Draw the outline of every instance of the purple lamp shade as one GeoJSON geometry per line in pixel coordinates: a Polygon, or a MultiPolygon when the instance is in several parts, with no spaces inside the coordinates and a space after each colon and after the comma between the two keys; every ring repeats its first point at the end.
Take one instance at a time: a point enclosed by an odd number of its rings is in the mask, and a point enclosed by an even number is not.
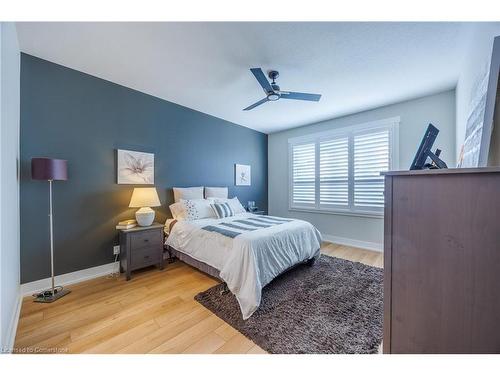
{"type": "Polygon", "coordinates": [[[39,180],[67,180],[67,160],[44,158],[31,158],[32,175],[32,179],[39,180]]]}

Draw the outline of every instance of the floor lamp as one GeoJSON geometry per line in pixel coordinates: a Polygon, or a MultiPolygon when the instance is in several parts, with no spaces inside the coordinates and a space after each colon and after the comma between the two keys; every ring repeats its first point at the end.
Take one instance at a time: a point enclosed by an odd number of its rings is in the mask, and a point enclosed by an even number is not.
{"type": "Polygon", "coordinates": [[[32,174],[32,179],[37,180],[44,180],[49,182],[49,214],[50,240],[51,268],[51,289],[35,294],[34,302],[50,303],[62,297],[71,291],[55,285],[54,278],[54,250],[53,227],[53,220],[52,187],[53,181],[60,180],[67,180],[67,160],[44,158],[32,158],[31,162],[32,174]]]}

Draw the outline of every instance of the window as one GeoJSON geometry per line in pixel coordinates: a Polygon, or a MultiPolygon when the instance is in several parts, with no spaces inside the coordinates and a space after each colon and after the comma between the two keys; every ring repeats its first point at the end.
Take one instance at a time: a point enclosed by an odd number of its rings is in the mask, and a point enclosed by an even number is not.
{"type": "Polygon", "coordinates": [[[296,204],[309,206],[310,205],[314,205],[315,201],[315,143],[307,143],[309,144],[296,145],[293,149],[293,200],[296,204]]]}
{"type": "Polygon", "coordinates": [[[384,198],[384,180],[380,173],[397,167],[397,127],[399,123],[399,118],[393,118],[371,123],[295,138],[289,140],[290,184],[290,209],[320,211],[359,215],[379,216],[383,214],[384,198]]]}

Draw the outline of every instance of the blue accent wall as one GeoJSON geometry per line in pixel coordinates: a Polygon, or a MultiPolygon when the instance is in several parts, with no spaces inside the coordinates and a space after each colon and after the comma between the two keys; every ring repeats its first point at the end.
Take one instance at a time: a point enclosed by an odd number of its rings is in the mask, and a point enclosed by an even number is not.
{"type": "MultiPolygon", "coordinates": [[[[54,181],[55,272],[62,274],[113,262],[112,246],[118,242],[115,226],[119,220],[133,218],[135,210],[127,208],[134,185],[116,185],[116,148],[150,152],[155,153],[155,183],[162,205],[156,209],[156,220],[160,222],[171,216],[168,207],[173,201],[172,187],[205,186],[228,186],[230,196],[237,196],[243,204],[254,199],[259,207],[267,209],[267,135],[179,105],[22,53],[21,62],[21,123],[20,128],[21,168],[20,201],[21,209],[21,283],[50,277],[50,260],[48,218],[48,182],[31,180],[30,161],[32,157],[48,157],[68,159],[69,181],[54,181]],[[235,163],[252,165],[252,186],[234,186],[234,167],[235,163]]],[[[229,98],[227,105],[232,105],[229,98]]]]}

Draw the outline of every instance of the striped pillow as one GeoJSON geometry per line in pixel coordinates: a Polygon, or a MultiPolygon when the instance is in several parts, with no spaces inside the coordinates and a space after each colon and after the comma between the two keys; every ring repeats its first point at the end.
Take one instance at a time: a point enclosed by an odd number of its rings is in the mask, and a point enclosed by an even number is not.
{"type": "Polygon", "coordinates": [[[211,206],[218,219],[227,217],[234,216],[234,212],[228,203],[213,203],[215,204],[211,204],[211,206]]]}

